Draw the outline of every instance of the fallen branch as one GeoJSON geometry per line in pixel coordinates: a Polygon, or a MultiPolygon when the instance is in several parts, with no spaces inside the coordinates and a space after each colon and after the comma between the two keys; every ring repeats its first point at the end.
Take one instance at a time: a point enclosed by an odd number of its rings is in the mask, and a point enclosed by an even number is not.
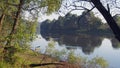
{"type": "Polygon", "coordinates": [[[65,65],[61,63],[44,63],[42,64],[31,64],[28,66],[33,67],[43,66],[50,65],[65,65]]]}

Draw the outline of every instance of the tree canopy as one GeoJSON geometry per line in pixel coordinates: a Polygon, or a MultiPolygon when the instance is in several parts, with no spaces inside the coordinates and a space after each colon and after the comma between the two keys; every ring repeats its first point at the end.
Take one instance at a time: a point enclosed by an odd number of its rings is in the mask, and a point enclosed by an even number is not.
{"type": "Polygon", "coordinates": [[[77,33],[77,34],[81,33],[85,33],[95,35],[102,35],[106,34],[104,35],[108,34],[112,35],[112,33],[108,25],[107,24],[103,24],[103,23],[100,18],[96,17],[93,13],[94,12],[91,12],[85,15],[83,14],[87,11],[85,11],[81,14],[83,15],[78,16],[74,14],[69,14],[71,13],[66,14],[63,18],[61,15],[58,19],[59,20],[55,20],[49,21],[51,20],[46,20],[42,22],[40,27],[41,27],[40,29],[41,33],[47,33],[45,34],[50,33],[62,33],[60,32],[66,33],[68,32],[73,33],[77,33]],[[81,18],[80,20],[78,19],[81,18]]]}

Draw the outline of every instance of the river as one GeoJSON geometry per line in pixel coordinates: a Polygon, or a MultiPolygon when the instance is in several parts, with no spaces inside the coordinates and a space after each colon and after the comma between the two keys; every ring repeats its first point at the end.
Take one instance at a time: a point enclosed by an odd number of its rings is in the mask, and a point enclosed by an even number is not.
{"type": "Polygon", "coordinates": [[[97,56],[102,57],[108,62],[109,66],[109,68],[120,68],[120,44],[116,39],[108,37],[103,37],[83,35],[67,35],[69,34],[65,35],[67,34],[57,35],[58,34],[53,35],[49,34],[50,35],[40,35],[39,33],[38,37],[39,38],[37,38],[31,43],[32,45],[32,49],[34,49],[39,46],[40,46],[40,52],[43,53],[44,53],[47,45],[48,45],[50,38],[52,38],[55,42],[55,46],[56,44],[55,48],[58,49],[65,49],[69,51],[69,50],[73,49],[75,52],[75,54],[79,54],[84,57],[88,57],[86,58],[91,59],[97,56]]]}

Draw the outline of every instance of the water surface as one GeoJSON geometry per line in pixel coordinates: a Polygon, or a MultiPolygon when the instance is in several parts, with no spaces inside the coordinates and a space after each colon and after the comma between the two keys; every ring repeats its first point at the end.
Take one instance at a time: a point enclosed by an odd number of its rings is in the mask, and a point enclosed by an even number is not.
{"type": "Polygon", "coordinates": [[[111,37],[95,36],[85,35],[81,35],[61,34],[60,35],[58,34],[52,35],[54,34],[49,34],[45,35],[38,35],[38,39],[37,37],[32,43],[33,46],[31,47],[34,49],[38,46],[40,46],[40,49],[43,54],[47,46],[50,39],[52,38],[52,41],[53,39],[56,43],[55,44],[56,49],[64,49],[68,50],[68,51],[72,49],[75,50],[75,54],[78,54],[84,57],[88,57],[86,58],[91,59],[97,56],[99,57],[103,57],[109,64],[109,68],[120,68],[120,44],[115,38],[111,37]]]}

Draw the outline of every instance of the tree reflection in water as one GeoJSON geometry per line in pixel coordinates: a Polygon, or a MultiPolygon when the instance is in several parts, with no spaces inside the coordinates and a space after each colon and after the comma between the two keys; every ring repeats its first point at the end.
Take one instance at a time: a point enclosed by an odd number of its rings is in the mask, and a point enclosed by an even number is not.
{"type": "Polygon", "coordinates": [[[110,37],[104,36],[97,36],[85,34],[73,34],[69,33],[71,34],[65,33],[66,34],[61,33],[63,34],[57,33],[41,33],[42,37],[47,40],[50,40],[51,37],[54,41],[57,41],[59,45],[65,45],[67,49],[77,49],[75,48],[80,47],[82,50],[84,54],[89,54],[93,53],[95,48],[100,47],[101,44],[104,38],[109,38],[111,41],[113,45],[111,46],[116,49],[119,48],[120,48],[120,44],[118,40],[117,40],[113,37],[108,36],[110,37]]]}

